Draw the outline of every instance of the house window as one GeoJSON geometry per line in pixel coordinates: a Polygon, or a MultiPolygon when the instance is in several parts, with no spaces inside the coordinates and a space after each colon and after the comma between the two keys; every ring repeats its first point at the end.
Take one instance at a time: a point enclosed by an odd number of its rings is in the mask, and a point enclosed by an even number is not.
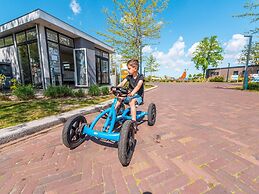
{"type": "Polygon", "coordinates": [[[55,32],[48,29],[47,30],[47,39],[54,42],[58,42],[58,34],[55,32]]]}
{"type": "Polygon", "coordinates": [[[73,39],[70,38],[66,36],[60,34],[59,36],[59,40],[60,44],[66,45],[64,46],[74,47],[73,39]]]}
{"type": "Polygon", "coordinates": [[[12,35],[4,38],[5,46],[9,46],[13,45],[13,36],[12,35]]]}
{"type": "Polygon", "coordinates": [[[27,37],[27,41],[38,39],[37,38],[36,28],[32,28],[34,29],[27,30],[26,33],[27,37]]]}
{"type": "Polygon", "coordinates": [[[5,47],[6,47],[10,46],[14,44],[13,37],[12,35],[5,37],[0,39],[0,48],[5,47]]]}
{"type": "Polygon", "coordinates": [[[234,71],[233,74],[234,75],[238,75],[238,71],[234,71]]]}
{"type": "Polygon", "coordinates": [[[259,70],[257,70],[257,74],[259,74],[259,70]]]}
{"type": "Polygon", "coordinates": [[[26,38],[25,31],[21,32],[17,34],[16,35],[16,40],[17,44],[23,43],[26,42],[26,38]]]}
{"type": "Polygon", "coordinates": [[[37,34],[35,26],[34,28],[28,29],[24,31],[20,32],[15,35],[16,37],[17,46],[19,63],[21,68],[22,80],[24,84],[32,84],[38,88],[42,88],[42,74],[40,64],[39,53],[37,39],[37,34]]]}
{"type": "Polygon", "coordinates": [[[0,48],[4,47],[4,39],[2,37],[0,40],[0,48]]]}

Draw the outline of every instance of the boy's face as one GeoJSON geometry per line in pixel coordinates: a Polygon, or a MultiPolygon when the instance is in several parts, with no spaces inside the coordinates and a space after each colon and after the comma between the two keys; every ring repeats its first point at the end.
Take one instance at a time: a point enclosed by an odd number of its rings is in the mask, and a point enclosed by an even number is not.
{"type": "Polygon", "coordinates": [[[132,75],[138,71],[137,67],[135,66],[128,65],[128,71],[130,75],[132,75]]]}

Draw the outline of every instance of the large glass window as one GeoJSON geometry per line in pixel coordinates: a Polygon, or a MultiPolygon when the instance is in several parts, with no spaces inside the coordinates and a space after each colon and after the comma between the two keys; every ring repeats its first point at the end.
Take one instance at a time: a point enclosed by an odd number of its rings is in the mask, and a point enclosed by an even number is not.
{"type": "Polygon", "coordinates": [[[62,44],[66,46],[73,47],[74,47],[73,40],[70,38],[60,34],[59,37],[60,44],[62,44]]]}
{"type": "Polygon", "coordinates": [[[17,34],[16,35],[16,40],[17,44],[23,43],[26,42],[26,37],[25,32],[21,32],[17,34]]]}
{"type": "Polygon", "coordinates": [[[18,46],[18,54],[19,60],[21,67],[21,71],[24,84],[31,84],[32,80],[31,79],[31,74],[29,58],[29,54],[27,49],[27,45],[20,45],[22,46],[18,46]]]}
{"type": "Polygon", "coordinates": [[[106,59],[105,58],[96,56],[96,71],[97,83],[102,84],[109,84],[109,61],[106,59]]]}
{"type": "Polygon", "coordinates": [[[48,29],[47,30],[47,39],[54,42],[58,42],[58,34],[55,32],[48,29]]]}
{"type": "Polygon", "coordinates": [[[13,45],[13,39],[12,35],[9,36],[4,38],[5,46],[9,46],[13,45]]]}
{"type": "Polygon", "coordinates": [[[2,37],[0,40],[0,48],[3,47],[4,47],[4,39],[2,37]]]}
{"type": "Polygon", "coordinates": [[[33,80],[34,85],[39,86],[43,85],[42,84],[41,72],[39,56],[38,51],[38,47],[37,42],[33,42],[35,43],[28,44],[29,58],[31,66],[32,82],[33,80]]]}
{"type": "Polygon", "coordinates": [[[36,28],[33,28],[16,34],[16,39],[18,47],[18,57],[21,68],[22,79],[24,84],[31,84],[37,87],[38,88],[42,88],[42,74],[40,64],[38,47],[37,40],[37,35],[36,28]]]}
{"type": "Polygon", "coordinates": [[[27,38],[28,42],[29,40],[33,40],[37,39],[37,37],[36,28],[34,28],[26,31],[27,38]]]}
{"type": "Polygon", "coordinates": [[[51,79],[52,85],[62,85],[62,81],[61,72],[60,63],[59,46],[57,43],[55,43],[48,41],[49,60],[50,67],[51,79]]]}

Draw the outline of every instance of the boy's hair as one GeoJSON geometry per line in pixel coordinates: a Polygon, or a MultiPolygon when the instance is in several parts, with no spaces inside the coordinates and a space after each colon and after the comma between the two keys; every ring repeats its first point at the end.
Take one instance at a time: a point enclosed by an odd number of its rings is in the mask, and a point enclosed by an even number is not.
{"type": "Polygon", "coordinates": [[[137,67],[135,68],[139,69],[139,61],[136,59],[132,59],[127,62],[127,66],[137,67]]]}

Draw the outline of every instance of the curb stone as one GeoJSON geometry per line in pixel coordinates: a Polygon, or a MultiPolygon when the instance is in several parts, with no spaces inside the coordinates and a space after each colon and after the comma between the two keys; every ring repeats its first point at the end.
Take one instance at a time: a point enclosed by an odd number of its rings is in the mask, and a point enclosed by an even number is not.
{"type": "MultiPolygon", "coordinates": [[[[87,107],[74,110],[56,115],[51,116],[47,117],[41,119],[28,122],[14,126],[2,129],[0,129],[0,145],[24,137],[24,136],[33,134],[47,128],[63,123],[67,120],[74,115],[79,114],[85,114],[83,115],[94,113],[99,111],[108,107],[112,104],[113,100],[113,99],[106,101],[99,104],[87,107]]],[[[159,86],[155,86],[144,91],[147,92],[154,89],[158,87],[159,86]]]]}

